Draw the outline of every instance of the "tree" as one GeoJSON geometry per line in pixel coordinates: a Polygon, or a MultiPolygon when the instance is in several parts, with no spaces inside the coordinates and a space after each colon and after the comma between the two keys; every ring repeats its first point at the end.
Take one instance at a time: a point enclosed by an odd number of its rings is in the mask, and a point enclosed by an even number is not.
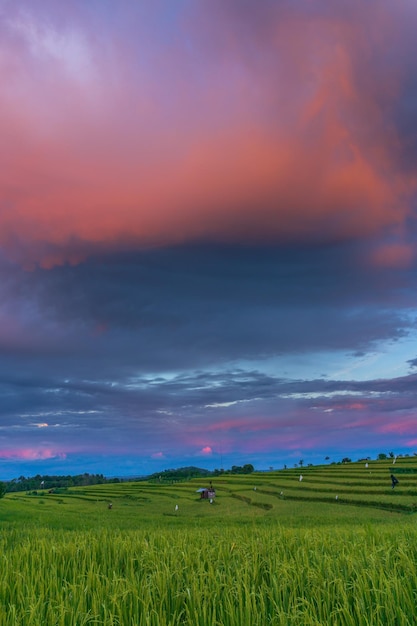
{"type": "Polygon", "coordinates": [[[342,463],[351,463],[351,459],[347,457],[346,457],[342,459],[342,463]]]}
{"type": "Polygon", "coordinates": [[[0,482],[0,498],[4,497],[5,494],[7,490],[7,487],[6,483],[2,482],[0,482]]]}
{"type": "Polygon", "coordinates": [[[242,469],[244,474],[248,474],[254,472],[254,466],[251,464],[245,464],[242,469]]]}
{"type": "Polygon", "coordinates": [[[304,465],[304,460],[302,459],[300,459],[299,464],[300,468],[301,467],[304,465]]]}
{"type": "Polygon", "coordinates": [[[387,459],[387,455],[384,453],[379,453],[378,456],[378,460],[385,460],[387,459]]]}

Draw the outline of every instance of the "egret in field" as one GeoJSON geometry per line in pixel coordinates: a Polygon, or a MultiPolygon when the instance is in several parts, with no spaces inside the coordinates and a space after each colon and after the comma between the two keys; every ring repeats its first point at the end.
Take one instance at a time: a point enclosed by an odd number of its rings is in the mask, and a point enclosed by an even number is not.
{"type": "Polygon", "coordinates": [[[303,475],[301,474],[299,478],[300,483],[303,479],[303,475]]]}
{"type": "Polygon", "coordinates": [[[179,507],[177,503],[175,506],[175,511],[178,511],[179,509],[179,507]]]}

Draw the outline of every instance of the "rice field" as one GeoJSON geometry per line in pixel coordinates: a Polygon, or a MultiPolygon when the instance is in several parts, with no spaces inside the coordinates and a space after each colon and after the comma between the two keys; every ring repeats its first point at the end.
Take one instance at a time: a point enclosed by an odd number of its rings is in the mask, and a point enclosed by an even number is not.
{"type": "Polygon", "coordinates": [[[212,480],[217,492],[213,504],[200,500],[196,490],[205,484],[197,480],[164,486],[144,482],[74,488],[58,493],[13,493],[0,500],[0,626],[78,626],[82,625],[125,626],[209,626],[414,625],[417,594],[417,529],[415,485],[417,477],[405,471],[417,466],[412,458],[397,460],[397,468],[402,464],[405,473],[398,472],[399,486],[393,490],[389,479],[389,462],[372,462],[369,469],[357,464],[303,468],[303,481],[299,481],[300,470],[293,469],[246,476],[223,476],[212,480]]]}

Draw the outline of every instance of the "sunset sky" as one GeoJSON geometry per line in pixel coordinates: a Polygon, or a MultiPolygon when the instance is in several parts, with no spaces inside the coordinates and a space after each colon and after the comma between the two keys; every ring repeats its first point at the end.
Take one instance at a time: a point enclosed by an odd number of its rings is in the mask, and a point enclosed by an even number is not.
{"type": "Polygon", "coordinates": [[[411,455],[417,452],[417,6],[416,0],[73,0],[0,0],[0,480],[39,474],[103,473],[108,476],[141,475],[190,464],[211,469],[251,463],[258,469],[318,463],[377,456],[380,452],[411,455]]]}

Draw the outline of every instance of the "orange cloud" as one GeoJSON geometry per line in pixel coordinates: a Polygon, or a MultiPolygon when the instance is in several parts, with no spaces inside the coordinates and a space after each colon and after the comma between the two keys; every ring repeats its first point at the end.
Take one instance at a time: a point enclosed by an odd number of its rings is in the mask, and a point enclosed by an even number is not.
{"type": "MultiPolygon", "coordinates": [[[[0,245],[8,257],[29,267],[37,263],[46,268],[65,262],[76,264],[94,251],[123,246],[174,244],[191,240],[238,241],[329,240],[369,236],[402,226],[410,212],[410,198],[417,184],[414,176],[401,170],[396,160],[401,146],[394,127],[384,125],[381,95],[393,103],[398,96],[401,81],[392,71],[379,82],[374,76],[374,60],[362,23],[372,17],[365,12],[363,19],[297,15],[271,12],[271,23],[250,34],[248,45],[256,50],[263,63],[245,57],[245,30],[232,39],[227,28],[219,30],[219,52],[202,38],[215,26],[196,21],[198,31],[192,35],[202,62],[196,73],[193,58],[178,43],[168,60],[155,57],[156,77],[137,68],[126,52],[118,54],[119,74],[100,65],[100,51],[89,37],[66,31],[66,55],[57,51],[58,34],[35,22],[20,22],[0,49],[4,62],[0,67],[0,79],[9,86],[0,97],[0,133],[5,151],[0,168],[0,245]],[[73,66],[76,58],[82,59],[89,78],[82,81],[73,66]],[[366,90],[359,74],[359,58],[371,84],[366,90]],[[222,54],[221,70],[215,72],[217,55],[222,54]]],[[[385,33],[390,28],[382,8],[372,18],[385,33]]],[[[375,50],[384,44],[383,38],[374,37],[375,50]]]]}

